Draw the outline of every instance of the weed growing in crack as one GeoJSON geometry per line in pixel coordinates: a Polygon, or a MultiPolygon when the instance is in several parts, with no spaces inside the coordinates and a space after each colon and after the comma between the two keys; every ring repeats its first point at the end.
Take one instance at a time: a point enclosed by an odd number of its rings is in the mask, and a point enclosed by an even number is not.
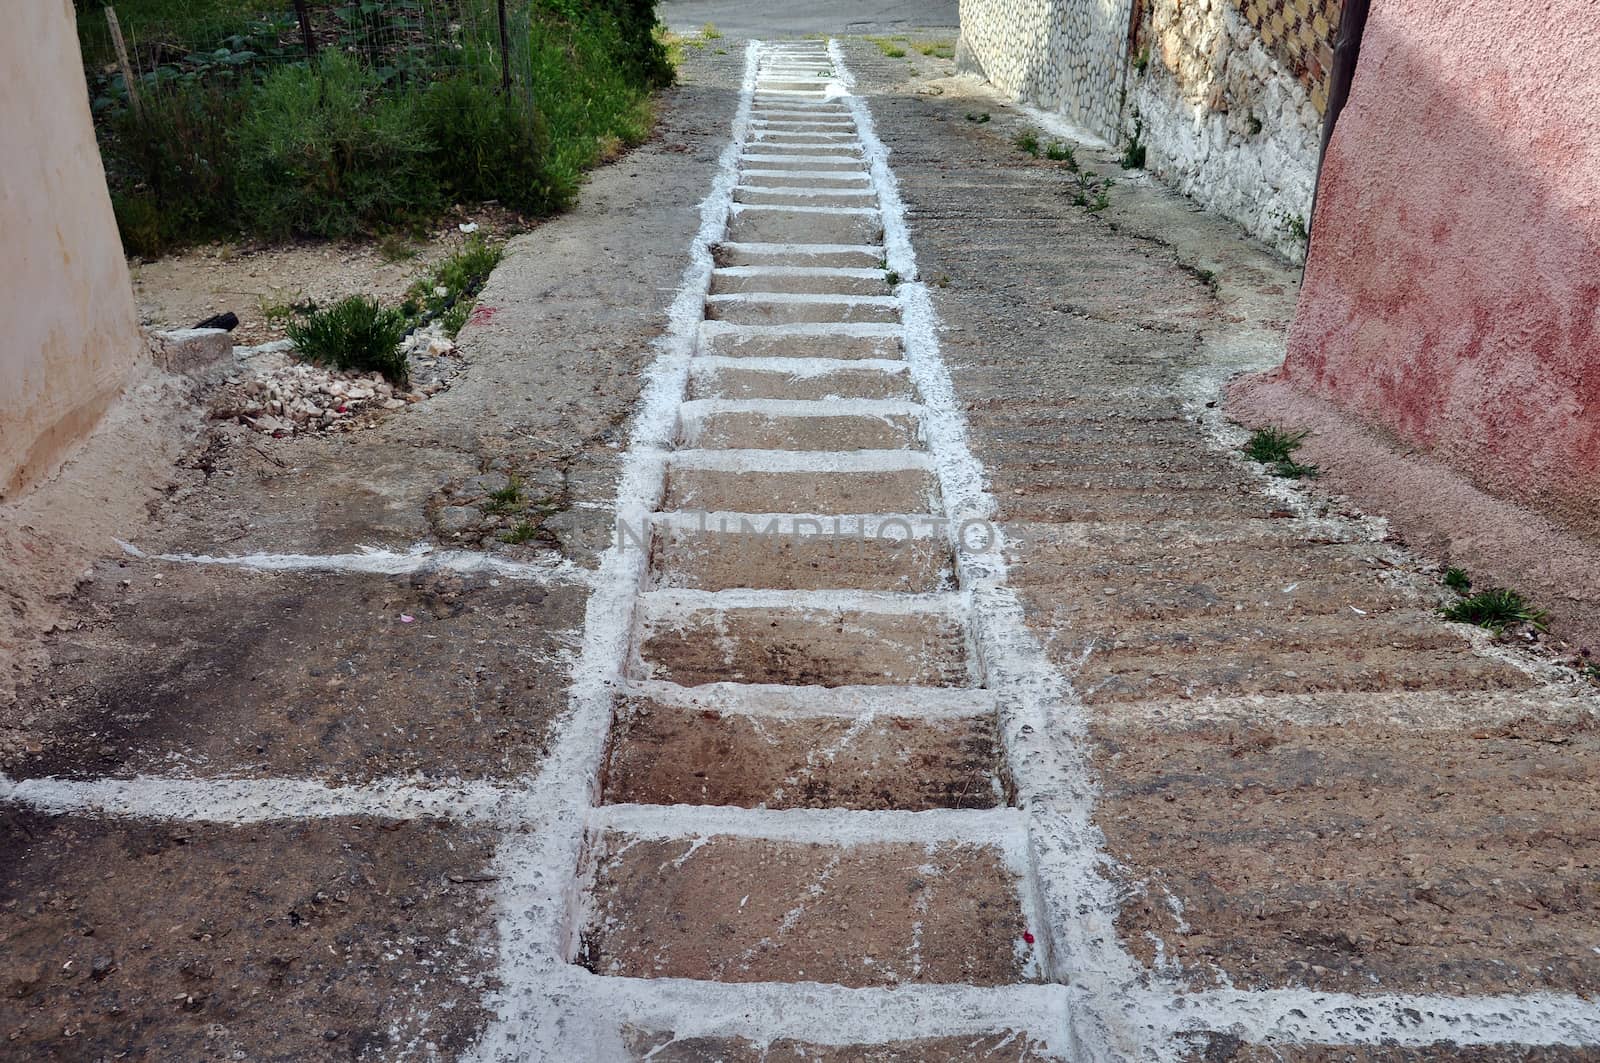
{"type": "Polygon", "coordinates": [[[944,59],[950,59],[954,57],[954,45],[948,41],[933,41],[915,44],[917,51],[926,56],[944,59]]]}
{"type": "Polygon", "coordinates": [[[969,121],[978,124],[986,124],[992,120],[991,114],[984,112],[968,112],[965,117],[969,121]]]}
{"type": "Polygon", "coordinates": [[[492,492],[487,496],[489,500],[483,507],[485,512],[492,513],[505,512],[522,500],[521,487],[517,480],[511,479],[506,486],[492,492]]]}
{"type": "Polygon", "coordinates": [[[1073,189],[1073,205],[1084,208],[1089,214],[1097,213],[1107,208],[1110,202],[1109,193],[1112,183],[1111,178],[1103,178],[1080,170],[1076,172],[1076,184],[1073,189]]]}
{"type": "Polygon", "coordinates": [[[1133,66],[1137,74],[1143,75],[1147,71],[1150,61],[1150,50],[1147,44],[1141,50],[1133,62],[1133,66]]]}
{"type": "Polygon", "coordinates": [[[1472,586],[1472,580],[1464,569],[1457,567],[1451,567],[1446,569],[1442,577],[1442,582],[1446,587],[1460,595],[1466,596],[1470,591],[1472,586]]]}
{"type": "Polygon", "coordinates": [[[1284,214],[1279,227],[1288,234],[1290,238],[1303,247],[1309,245],[1309,230],[1305,219],[1298,215],[1284,214]]]}
{"type": "Polygon", "coordinates": [[[704,40],[714,40],[722,38],[723,34],[716,26],[713,22],[706,22],[701,29],[701,35],[704,40]]]}
{"type": "Polygon", "coordinates": [[[900,276],[897,271],[891,270],[886,270],[884,276],[886,284],[891,287],[897,286],[900,282],[900,276]]]}
{"type": "Polygon", "coordinates": [[[1317,466],[1300,464],[1294,460],[1293,455],[1309,435],[1309,430],[1293,431],[1272,426],[1255,430],[1242,449],[1246,456],[1268,467],[1273,475],[1291,479],[1315,478],[1320,473],[1317,466]]]}
{"type": "Polygon", "coordinates": [[[425,277],[414,284],[407,294],[407,304],[421,323],[438,318],[449,336],[454,338],[466,323],[476,297],[503,256],[503,245],[491,244],[479,234],[473,234],[457,252],[441,262],[425,277]]]}
{"type": "Polygon", "coordinates": [[[904,58],[907,54],[906,50],[893,39],[885,37],[869,37],[866,39],[878,47],[883,56],[890,58],[904,58]]]}
{"type": "Polygon", "coordinates": [[[1044,148],[1044,157],[1052,161],[1063,162],[1067,163],[1069,171],[1078,169],[1074,151],[1070,146],[1061,142],[1053,141],[1044,148]]]}
{"type": "Polygon", "coordinates": [[[1030,130],[1018,134],[1013,143],[1016,149],[1035,158],[1039,157],[1041,153],[1041,145],[1037,134],[1030,130]]]}
{"type": "Polygon", "coordinates": [[[409,370],[406,357],[399,347],[409,328],[406,316],[398,309],[384,308],[374,299],[358,295],[347,298],[326,311],[316,311],[286,327],[287,336],[295,345],[298,355],[305,360],[343,370],[380,373],[392,383],[401,387],[409,386],[409,370]]]}
{"type": "Polygon", "coordinates": [[[521,521],[499,536],[501,542],[513,545],[525,544],[537,538],[539,534],[539,529],[537,525],[528,521],[521,521]]]}
{"type": "Polygon", "coordinates": [[[1537,631],[1547,631],[1547,613],[1526,603],[1518,591],[1502,588],[1494,588],[1466,597],[1441,610],[1441,616],[1449,621],[1471,624],[1488,629],[1499,635],[1512,626],[1525,624],[1537,631]]]}
{"type": "Polygon", "coordinates": [[[1134,129],[1125,146],[1120,161],[1122,168],[1131,170],[1144,168],[1148,151],[1142,141],[1143,121],[1136,111],[1134,118],[1134,129]]]}

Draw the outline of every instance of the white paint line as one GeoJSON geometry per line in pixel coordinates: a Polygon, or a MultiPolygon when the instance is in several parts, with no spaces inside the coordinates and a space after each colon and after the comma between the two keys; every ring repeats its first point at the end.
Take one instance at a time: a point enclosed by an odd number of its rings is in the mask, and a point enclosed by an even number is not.
{"type": "Polygon", "coordinates": [[[806,162],[813,164],[830,164],[850,167],[846,172],[852,172],[861,166],[862,160],[861,156],[843,155],[799,155],[775,154],[768,152],[756,151],[740,155],[741,161],[748,163],[806,162]]]}
{"type": "Polygon", "coordinates": [[[1186,1031],[1214,1031],[1230,1033],[1249,1043],[1413,1046],[1442,1045],[1460,1046],[1533,1045],[1560,1046],[1600,1045],[1600,1003],[1569,994],[1544,993],[1492,996],[1324,993],[1300,989],[1269,991],[1217,990],[1148,1001],[1147,1007],[1159,1016],[1167,1038],[1186,1031]]]}
{"type": "Polygon", "coordinates": [[[899,450],[822,451],[794,451],[730,448],[726,449],[686,449],[673,452],[667,460],[674,469],[763,473],[870,473],[933,470],[930,457],[922,452],[899,450]]]}
{"type": "Polygon", "coordinates": [[[830,375],[866,372],[904,375],[908,368],[903,361],[888,359],[852,359],[773,357],[739,357],[715,355],[702,355],[697,357],[692,368],[693,373],[714,376],[721,371],[749,371],[782,374],[798,379],[813,379],[830,375]]]}
{"type": "MultiPolygon", "coordinates": [[[[582,862],[587,810],[595,796],[611,720],[615,685],[626,661],[633,628],[636,592],[646,576],[647,553],[615,542],[601,556],[594,589],[587,602],[582,650],[573,667],[567,714],[555,727],[551,748],[529,793],[539,804],[525,845],[502,845],[495,860],[503,881],[497,898],[498,990],[485,1002],[494,1017],[472,1054],[478,1060],[508,1063],[532,1059],[593,1058],[587,1051],[569,1051],[570,995],[561,992],[581,927],[581,886],[576,873],[582,862]]],[[[663,491],[666,451],[670,448],[714,264],[712,249],[726,234],[738,164],[749,129],[760,44],[754,40],[747,45],[744,76],[730,138],[711,188],[700,207],[700,224],[680,286],[668,310],[667,330],[656,343],[656,358],[646,372],[619,470],[614,519],[632,527],[643,527],[663,491]]],[[[575,1035],[592,1046],[593,1033],[575,1035]]]]}
{"type": "Polygon", "coordinates": [[[877,322],[797,322],[774,325],[758,325],[719,321],[704,321],[701,327],[702,334],[710,336],[723,335],[751,338],[779,338],[787,336],[873,338],[901,338],[903,330],[901,324],[877,322]]]}
{"type": "Polygon", "coordinates": [[[724,714],[789,719],[817,717],[859,718],[876,716],[922,720],[984,718],[996,711],[993,695],[986,690],[916,686],[853,686],[831,687],[721,682],[690,687],[658,680],[632,680],[624,688],[624,692],[669,707],[694,711],[715,711],[724,714]]]}
{"type": "Polygon", "coordinates": [[[651,624],[701,613],[734,610],[776,610],[796,612],[845,612],[877,615],[950,617],[956,615],[962,604],[960,596],[953,593],[904,593],[842,589],[810,590],[778,590],[739,588],[713,591],[686,589],[655,590],[640,592],[639,603],[641,616],[651,624]]]}
{"type": "Polygon", "coordinates": [[[435,551],[429,544],[418,544],[403,554],[380,548],[359,547],[356,553],[325,555],[287,554],[212,555],[178,554],[149,555],[124,542],[123,549],[132,556],[176,564],[236,567],[262,572],[335,572],[378,575],[405,575],[436,572],[483,575],[546,584],[584,585],[592,581],[592,573],[564,559],[525,562],[476,551],[445,550],[435,551]]]}
{"type": "Polygon", "coordinates": [[[1066,987],[1047,985],[980,987],[961,985],[901,985],[890,988],[851,988],[813,983],[726,983],[660,978],[645,979],[602,977],[583,970],[571,992],[588,998],[609,1023],[671,1033],[679,1043],[697,1039],[742,1038],[763,1046],[779,1040],[842,1046],[1015,1033],[1009,1054],[1019,1059],[1028,1045],[1065,1053],[1066,987]]]}
{"type": "Polygon", "coordinates": [[[922,411],[921,404],[898,400],[856,399],[800,400],[768,399],[707,399],[685,402],[680,409],[680,420],[685,423],[723,414],[752,414],[775,418],[917,418],[922,411]]]}
{"type": "Polygon", "coordinates": [[[748,265],[723,267],[713,271],[716,277],[806,277],[875,280],[880,281],[884,280],[884,270],[866,267],[801,266],[791,265],[748,265]]]}
{"type": "Polygon", "coordinates": [[[842,847],[862,845],[904,843],[932,846],[951,844],[976,845],[1022,856],[1024,815],[1016,809],[939,809],[915,812],[891,811],[863,811],[835,808],[813,809],[753,809],[733,806],[613,804],[595,807],[590,816],[593,828],[640,838],[660,839],[729,837],[842,847]]]}
{"type": "Polygon", "coordinates": [[[734,203],[732,210],[732,214],[757,213],[817,214],[836,215],[874,216],[879,213],[877,207],[857,207],[749,204],[734,203]]]}
{"type": "MultiPolygon", "coordinates": [[[[747,168],[742,171],[742,176],[746,178],[753,177],[818,180],[861,182],[864,184],[871,181],[865,170],[824,170],[814,171],[795,169],[777,169],[747,168]]],[[[766,186],[740,186],[758,190],[766,186]]]]}
{"type": "MultiPolygon", "coordinates": [[[[868,244],[808,244],[765,242],[744,242],[726,241],[719,245],[720,250],[746,254],[807,256],[837,254],[855,254],[868,255],[881,259],[884,251],[882,245],[868,244]]],[[[800,173],[803,171],[774,171],[774,174],[800,173]]],[[[832,176],[832,171],[821,171],[818,176],[832,176]]]]}
{"type": "Polygon", "coordinates": [[[803,293],[742,291],[707,296],[707,303],[711,305],[765,304],[867,306],[896,307],[900,303],[894,295],[862,295],[843,293],[803,293]]]}
{"type": "MultiPolygon", "coordinates": [[[[1083,707],[1027,626],[1023,606],[1006,584],[1003,552],[956,551],[958,581],[972,601],[968,621],[987,686],[996,692],[1006,755],[1021,806],[1028,812],[1031,866],[1027,896],[1037,907],[1029,917],[1049,931],[1044,954],[1049,975],[1073,986],[1073,1058],[1098,1061],[1137,1058],[1149,1047],[1123,1020],[1119,1009],[1149,973],[1122,945],[1116,925],[1121,900],[1104,874],[1104,839],[1091,817],[1096,787],[1086,759],[1087,727],[1083,707]]],[[[888,267],[901,275],[907,361],[927,411],[923,432],[937,467],[946,513],[955,524],[968,518],[988,518],[996,511],[980,465],[970,450],[964,417],[939,350],[937,321],[928,288],[919,282],[902,200],[866,101],[852,95],[845,100],[855,118],[882,209],[888,267]]],[[[836,41],[828,45],[846,86],[852,83],[836,41]]]]}
{"type": "Polygon", "coordinates": [[[509,825],[522,821],[528,791],[526,780],[499,783],[453,781],[430,787],[422,780],[385,779],[358,786],[331,786],[314,780],[278,778],[170,778],[143,776],[120,779],[76,780],[53,778],[15,780],[0,775],[0,801],[20,804],[53,814],[77,814],[129,818],[240,824],[296,819],[322,819],[357,816],[391,819],[430,818],[509,825]]]}
{"type": "Polygon", "coordinates": [[[866,190],[845,188],[784,186],[757,186],[741,185],[736,191],[740,193],[801,198],[860,198],[869,194],[866,190]]]}

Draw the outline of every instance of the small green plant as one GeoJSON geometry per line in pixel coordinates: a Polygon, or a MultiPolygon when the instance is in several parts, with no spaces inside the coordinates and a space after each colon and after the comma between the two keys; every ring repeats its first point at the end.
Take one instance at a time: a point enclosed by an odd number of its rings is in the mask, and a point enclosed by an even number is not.
{"type": "Polygon", "coordinates": [[[1472,586],[1472,580],[1464,569],[1457,567],[1449,567],[1445,571],[1441,580],[1446,587],[1460,595],[1466,596],[1470,591],[1472,586]]]}
{"type": "Polygon", "coordinates": [[[891,270],[886,270],[884,276],[886,284],[893,287],[900,283],[900,276],[897,271],[891,270]]]}
{"type": "Polygon", "coordinates": [[[1136,111],[1134,119],[1134,128],[1124,148],[1120,161],[1121,167],[1128,170],[1143,169],[1146,163],[1147,149],[1142,141],[1143,121],[1136,111]]]}
{"type": "Polygon", "coordinates": [[[1300,464],[1292,457],[1309,435],[1309,430],[1293,431],[1272,426],[1255,430],[1242,449],[1246,456],[1268,467],[1274,475],[1290,479],[1315,478],[1319,473],[1317,466],[1300,464]]]}
{"type": "Polygon", "coordinates": [[[1488,629],[1499,635],[1512,626],[1525,624],[1540,632],[1547,630],[1547,614],[1525,602],[1519,593],[1511,589],[1495,588],[1465,597],[1441,610],[1441,617],[1450,621],[1471,624],[1488,629]]]}
{"type": "Polygon", "coordinates": [[[1251,135],[1255,135],[1260,134],[1263,128],[1263,124],[1261,120],[1258,116],[1252,114],[1247,117],[1247,127],[1251,135]]]}
{"type": "Polygon", "coordinates": [[[890,58],[904,58],[907,54],[906,50],[894,39],[883,37],[867,37],[869,41],[878,47],[883,56],[890,58]]]}
{"type": "Polygon", "coordinates": [[[1590,661],[1584,660],[1577,664],[1577,670],[1580,677],[1592,684],[1600,685],[1600,665],[1590,661]]]}
{"type": "Polygon", "coordinates": [[[1066,162],[1069,169],[1076,170],[1077,164],[1074,151],[1070,146],[1058,141],[1053,141],[1045,147],[1044,156],[1051,161],[1066,162]]]}
{"type": "Polygon", "coordinates": [[[992,117],[990,113],[984,112],[968,112],[965,117],[969,121],[978,124],[985,124],[991,121],[992,117]]]}
{"type": "Polygon", "coordinates": [[[701,37],[707,40],[715,40],[723,37],[722,33],[713,22],[708,22],[701,27],[701,37]]]}
{"type": "Polygon", "coordinates": [[[506,486],[489,493],[488,497],[489,501],[483,507],[486,512],[502,512],[508,510],[520,502],[522,497],[520,484],[515,479],[511,479],[506,486]]]}
{"type": "Polygon", "coordinates": [[[539,529],[537,525],[529,521],[521,521],[499,536],[501,542],[514,545],[525,544],[537,538],[539,534],[539,529]]]}
{"type": "Polygon", "coordinates": [[[305,360],[343,370],[380,373],[399,388],[409,386],[408,363],[399,346],[409,327],[405,317],[398,309],[384,308],[374,299],[359,295],[349,297],[327,310],[314,312],[286,327],[287,336],[295,345],[299,356],[305,360]]]}
{"type": "Polygon", "coordinates": [[[1306,221],[1302,216],[1285,214],[1280,227],[1297,243],[1306,247],[1309,243],[1309,232],[1306,221]]]}
{"type": "Polygon", "coordinates": [[[1133,66],[1137,74],[1143,75],[1147,71],[1150,61],[1150,50],[1147,44],[1141,50],[1133,62],[1133,66]]]}
{"type": "Polygon", "coordinates": [[[1112,183],[1111,178],[1102,178],[1079,169],[1076,173],[1076,183],[1073,187],[1073,204],[1083,208],[1089,213],[1094,214],[1106,209],[1110,204],[1109,193],[1112,183]]]}
{"type": "Polygon", "coordinates": [[[407,292],[408,315],[425,322],[438,318],[447,334],[454,338],[467,321],[477,295],[503,256],[503,245],[490,243],[480,234],[473,234],[458,251],[438,264],[430,273],[413,285],[407,292]]]}
{"type": "Polygon", "coordinates": [[[948,41],[932,41],[915,44],[917,51],[926,56],[944,59],[954,58],[954,45],[948,41]]]}
{"type": "Polygon", "coordinates": [[[1017,150],[1036,158],[1041,154],[1041,145],[1037,134],[1030,130],[1018,134],[1013,143],[1017,150]]]}

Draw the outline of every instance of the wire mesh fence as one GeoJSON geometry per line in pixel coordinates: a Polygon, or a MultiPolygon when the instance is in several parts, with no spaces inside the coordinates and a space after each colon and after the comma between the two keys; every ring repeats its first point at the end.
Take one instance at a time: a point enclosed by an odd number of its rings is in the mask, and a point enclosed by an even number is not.
{"type": "Polygon", "coordinates": [[[527,93],[531,82],[530,28],[533,4],[526,0],[282,0],[276,5],[251,10],[201,11],[176,17],[119,19],[116,5],[82,4],[79,10],[79,32],[96,113],[142,107],[142,101],[204,82],[224,85],[257,79],[283,65],[308,63],[330,52],[358,60],[394,93],[419,88],[441,76],[471,76],[509,92],[527,93]]]}

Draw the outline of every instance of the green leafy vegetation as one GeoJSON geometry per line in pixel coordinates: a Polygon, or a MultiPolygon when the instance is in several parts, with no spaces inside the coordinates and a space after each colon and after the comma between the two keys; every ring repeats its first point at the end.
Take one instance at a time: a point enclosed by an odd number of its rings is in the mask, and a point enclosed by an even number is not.
{"type": "Polygon", "coordinates": [[[1030,130],[1026,130],[1015,137],[1013,143],[1017,150],[1036,158],[1041,154],[1041,146],[1040,141],[1036,133],[1030,130]]]}
{"type": "Polygon", "coordinates": [[[1466,571],[1458,567],[1449,567],[1445,571],[1441,580],[1446,587],[1460,595],[1465,595],[1470,592],[1472,585],[1472,580],[1466,571]]]}
{"type": "Polygon", "coordinates": [[[352,296],[325,310],[313,311],[301,320],[291,322],[286,329],[287,336],[295,344],[299,358],[341,370],[363,372],[379,372],[393,384],[404,387],[409,385],[409,372],[406,357],[399,347],[409,328],[407,318],[400,310],[382,307],[376,300],[363,296],[352,296]]]}
{"type": "Polygon", "coordinates": [[[493,200],[524,215],[546,215],[571,206],[586,171],[644,140],[653,122],[649,92],[673,80],[673,67],[650,0],[540,0],[515,6],[504,70],[492,0],[312,0],[309,8],[321,41],[315,58],[307,58],[289,0],[134,0],[117,5],[135,66],[138,109],[100,31],[105,21],[100,4],[79,0],[80,34],[115,211],[129,252],[150,256],[190,242],[239,236],[275,240],[299,236],[334,238],[390,232],[428,223],[454,205],[493,200]]]}
{"type": "Polygon", "coordinates": [[[461,249],[443,261],[408,290],[403,312],[418,325],[438,317],[447,335],[454,338],[467,321],[476,297],[503,256],[503,245],[491,244],[478,234],[473,234],[461,249]]]}
{"type": "Polygon", "coordinates": [[[1309,231],[1306,221],[1302,216],[1284,214],[1281,227],[1294,241],[1302,246],[1309,246],[1309,231]]]}
{"type": "Polygon", "coordinates": [[[1145,165],[1147,156],[1147,147],[1142,141],[1143,124],[1142,118],[1135,113],[1133,130],[1124,146],[1120,164],[1123,169],[1143,169],[1145,165]]]}
{"type": "Polygon", "coordinates": [[[708,22],[701,28],[701,35],[703,39],[710,40],[720,39],[723,35],[713,22],[708,22]]]}
{"type": "Polygon", "coordinates": [[[1472,624],[1502,635],[1507,628],[1524,624],[1538,631],[1547,631],[1547,613],[1528,605],[1517,591],[1498,587],[1465,597],[1441,610],[1441,617],[1450,621],[1472,624]]]}
{"type": "Polygon", "coordinates": [[[1074,151],[1070,146],[1061,142],[1053,141],[1044,148],[1044,157],[1052,161],[1066,162],[1071,170],[1077,170],[1077,164],[1074,151]]]}
{"type": "Polygon", "coordinates": [[[916,50],[926,56],[944,59],[952,59],[955,53],[953,42],[941,40],[937,41],[922,42],[915,45],[916,50]]]}
{"type": "Polygon", "coordinates": [[[522,500],[520,484],[513,478],[505,487],[492,492],[488,496],[489,500],[483,507],[485,512],[503,512],[509,510],[522,500]]]}
{"type": "Polygon", "coordinates": [[[540,529],[537,524],[525,520],[519,522],[499,536],[501,542],[514,545],[525,544],[538,538],[540,534],[540,529]]]}
{"type": "Polygon", "coordinates": [[[884,37],[868,37],[867,40],[877,46],[882,54],[888,58],[904,58],[908,53],[899,41],[904,39],[896,39],[884,37]]]}
{"type": "Polygon", "coordinates": [[[1109,191],[1112,186],[1113,180],[1074,168],[1076,180],[1070,187],[1073,194],[1072,204],[1084,208],[1089,214],[1097,213],[1107,208],[1110,203],[1109,191]]]}
{"type": "Polygon", "coordinates": [[[1242,449],[1246,456],[1266,466],[1273,475],[1291,479],[1315,478],[1319,473],[1317,466],[1297,463],[1293,456],[1309,435],[1309,430],[1293,431],[1272,426],[1267,426],[1254,431],[1242,449]]]}
{"type": "Polygon", "coordinates": [[[969,121],[978,124],[986,124],[992,120],[991,114],[987,112],[968,112],[965,117],[969,121]]]}

